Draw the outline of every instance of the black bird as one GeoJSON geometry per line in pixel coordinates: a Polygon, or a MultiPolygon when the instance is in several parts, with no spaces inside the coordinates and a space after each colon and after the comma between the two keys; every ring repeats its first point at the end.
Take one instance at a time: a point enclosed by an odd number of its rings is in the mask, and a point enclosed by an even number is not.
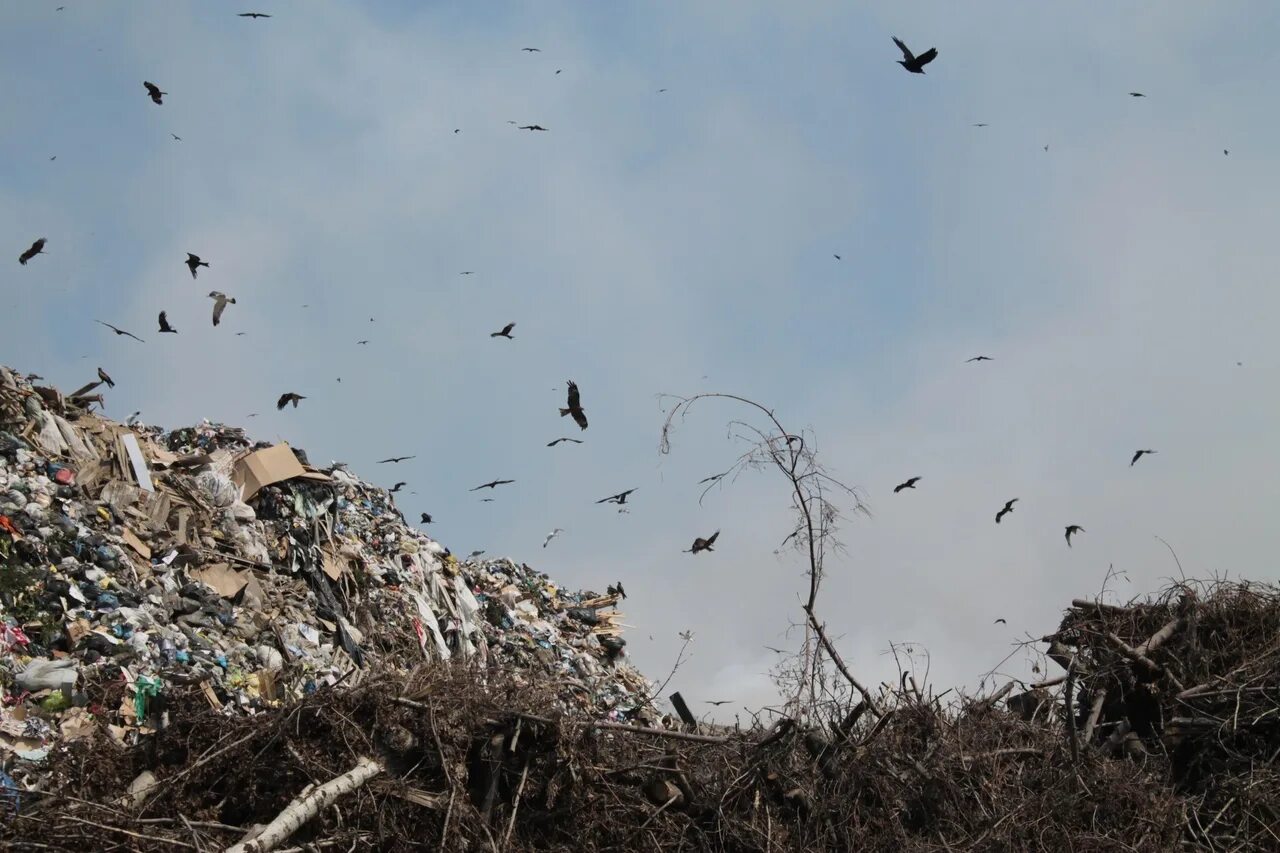
{"type": "Polygon", "coordinates": [[[975,123],[971,126],[981,128],[989,126],[987,123],[975,123]]]}
{"type": "Polygon", "coordinates": [[[898,64],[902,65],[908,72],[925,74],[923,67],[935,59],[938,53],[936,48],[931,48],[918,56],[914,55],[902,40],[893,36],[893,40],[903,53],[905,60],[899,60],[898,64]]]}
{"type": "Polygon", "coordinates": [[[498,485],[510,484],[516,481],[512,479],[506,480],[494,480],[471,489],[468,491],[476,491],[485,488],[495,489],[498,485]]]}
{"type": "Polygon", "coordinates": [[[176,134],[170,133],[171,137],[176,141],[182,141],[182,138],[176,135],[176,134]]]}
{"type": "Polygon", "coordinates": [[[622,582],[618,581],[613,585],[607,586],[607,594],[612,595],[619,595],[623,600],[627,598],[622,582]]]}
{"type": "Polygon", "coordinates": [[[714,551],[713,545],[718,537],[720,531],[718,530],[708,538],[699,537],[695,539],[691,548],[688,552],[696,555],[701,551],[714,551]]]}
{"type": "Polygon", "coordinates": [[[473,559],[482,555],[487,552],[483,550],[475,550],[469,555],[469,559],[473,559]]]}
{"type": "Polygon", "coordinates": [[[37,255],[42,253],[47,239],[42,237],[34,241],[30,247],[19,256],[19,261],[21,265],[26,265],[28,261],[37,255]]]}
{"type": "Polygon", "coordinates": [[[997,618],[994,622],[993,624],[1007,624],[1007,620],[1003,618],[997,618]]]}
{"type": "Polygon", "coordinates": [[[1158,451],[1147,449],[1137,450],[1132,457],[1130,464],[1131,468],[1143,455],[1153,454],[1158,451]]]}
{"type": "Polygon", "coordinates": [[[139,341],[146,343],[142,339],[131,333],[99,320],[94,321],[109,328],[118,336],[127,336],[139,341]]]}
{"type": "Polygon", "coordinates": [[[227,297],[224,293],[216,291],[209,292],[209,297],[215,300],[212,316],[212,322],[215,327],[220,324],[220,319],[224,311],[227,304],[236,304],[236,299],[227,297]]]}
{"type": "Polygon", "coordinates": [[[363,340],[356,341],[357,345],[367,345],[369,342],[368,338],[363,340]]]}
{"type": "Polygon", "coordinates": [[[547,131],[548,129],[540,125],[536,124],[532,124],[525,126],[520,126],[519,129],[523,129],[533,131],[547,131]]]}
{"type": "Polygon", "coordinates": [[[253,12],[247,12],[243,13],[239,13],[238,16],[250,18],[269,18],[273,16],[267,13],[253,12]]]}
{"type": "Polygon", "coordinates": [[[201,260],[199,256],[191,253],[187,253],[187,258],[186,263],[194,280],[197,276],[197,268],[201,266],[209,267],[208,263],[201,260]]]}
{"type": "Polygon", "coordinates": [[[99,366],[97,369],[97,374],[100,380],[108,385],[109,388],[114,388],[115,384],[111,377],[99,366]]]}
{"type": "Polygon", "coordinates": [[[910,478],[906,481],[896,486],[893,491],[897,493],[905,489],[914,489],[916,483],[922,478],[919,476],[915,476],[910,478]]]}
{"type": "Polygon", "coordinates": [[[578,387],[574,381],[568,380],[567,408],[559,408],[560,416],[572,415],[573,419],[582,430],[588,429],[588,422],[580,401],[580,396],[578,387]]]}
{"type": "Polygon", "coordinates": [[[401,481],[395,484],[392,488],[388,490],[390,494],[395,494],[402,490],[408,483],[401,481]]]}
{"type": "Polygon", "coordinates": [[[170,326],[167,320],[167,311],[161,311],[158,316],[159,330],[160,333],[177,333],[176,329],[170,326]]]}
{"type": "Polygon", "coordinates": [[[494,502],[494,498],[483,498],[482,497],[481,502],[494,502]]]}
{"type": "Polygon", "coordinates": [[[1227,149],[1223,149],[1224,156],[1228,156],[1229,154],[1229,150],[1227,149]]]}
{"type": "Polygon", "coordinates": [[[291,402],[296,410],[299,402],[307,397],[291,392],[286,392],[277,400],[277,409],[282,410],[291,402]]]}
{"type": "Polygon", "coordinates": [[[1073,534],[1086,532],[1080,525],[1070,525],[1065,528],[1065,536],[1068,546],[1071,547],[1071,538],[1073,534]]]}
{"type": "Polygon", "coordinates": [[[475,271],[463,271],[458,274],[463,275],[465,276],[468,275],[473,275],[475,271]]]}
{"type": "Polygon", "coordinates": [[[377,464],[396,463],[416,458],[413,454],[409,456],[390,457],[382,460],[379,460],[377,464]]]}
{"type": "Polygon", "coordinates": [[[433,522],[432,516],[428,513],[421,513],[421,518],[420,523],[425,524],[429,524],[433,522]]]}
{"type": "Polygon", "coordinates": [[[1137,92],[1130,92],[1129,95],[1136,98],[1143,98],[1147,96],[1143,93],[1137,92]]]}
{"type": "Polygon", "coordinates": [[[966,359],[966,363],[986,361],[994,360],[992,358],[982,355],[966,359]]]}
{"type": "Polygon", "coordinates": [[[143,84],[150,98],[155,104],[160,105],[163,103],[162,96],[169,93],[160,90],[156,85],[146,81],[143,84]]]}
{"type": "Polygon", "coordinates": [[[546,445],[548,447],[553,447],[562,442],[570,442],[578,444],[583,444],[582,440],[571,438],[566,438],[562,437],[554,440],[546,445]]]}
{"type": "Polygon", "coordinates": [[[597,504],[609,502],[613,502],[621,506],[626,503],[627,497],[637,489],[633,488],[612,496],[596,501],[597,504]]]}
{"type": "Polygon", "coordinates": [[[837,254],[833,254],[833,257],[837,260],[842,260],[842,259],[841,255],[837,254]]]}
{"type": "Polygon", "coordinates": [[[720,706],[731,702],[734,700],[706,700],[706,703],[713,706],[720,706]]]}
{"type": "Polygon", "coordinates": [[[541,52],[541,49],[537,48],[530,47],[521,48],[523,52],[541,52]]]}
{"type": "Polygon", "coordinates": [[[502,330],[497,332],[491,333],[490,337],[503,337],[509,339],[513,339],[511,332],[514,328],[516,324],[514,321],[504,326],[502,330]]]}
{"type": "Polygon", "coordinates": [[[1000,523],[1003,516],[1013,511],[1013,504],[1017,502],[1020,499],[1016,498],[1007,501],[1005,505],[997,514],[995,518],[997,524],[1000,523]]]}

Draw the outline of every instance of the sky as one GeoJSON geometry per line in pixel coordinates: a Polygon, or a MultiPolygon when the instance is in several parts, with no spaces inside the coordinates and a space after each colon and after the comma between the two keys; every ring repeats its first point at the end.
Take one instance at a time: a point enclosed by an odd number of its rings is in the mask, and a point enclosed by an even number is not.
{"type": "Polygon", "coordinates": [[[1129,600],[1180,576],[1166,539],[1188,575],[1277,580],[1280,350],[1274,200],[1280,165],[1274,50],[1280,11],[1274,3],[1047,4],[675,2],[208,2],[64,0],[0,6],[0,228],[12,259],[0,265],[0,361],[69,390],[108,370],[107,415],[176,427],[209,418],[305,449],[314,465],[340,461],[376,484],[410,483],[398,504],[454,552],[512,556],[574,589],[624,582],[629,657],[650,678],[666,679],[689,631],[694,635],[669,685],[694,703],[727,698],[721,718],[779,702],[769,676],[777,648],[798,644],[805,565],[778,545],[792,528],[788,485],[774,473],[748,473],[698,499],[700,479],[726,469],[743,449],[726,427],[750,411],[704,400],[677,426],[670,455],[658,453],[667,394],[732,393],[763,402],[792,431],[806,430],[829,472],[860,490],[871,513],[844,521],[844,552],[830,556],[819,610],[852,668],[869,684],[897,680],[893,644],[912,647],[912,671],[941,690],[1030,677],[1035,657],[1019,644],[1052,631],[1073,596],[1129,600]],[[569,378],[578,382],[591,427],[583,434],[558,414],[569,378]],[[940,54],[922,76],[905,72],[892,36],[940,54]],[[496,478],[516,479],[483,504],[469,488],[496,478]],[[207,292],[236,297],[215,329],[207,292]],[[24,267],[11,261],[41,235],[48,251],[24,267]],[[630,514],[594,502],[631,487],[630,514]],[[190,251],[210,262],[193,282],[183,262],[190,251]],[[720,529],[714,553],[680,553],[720,529]],[[297,409],[274,410],[285,390],[307,396],[297,409]],[[144,344],[110,334],[95,318],[138,333],[144,344]],[[143,79],[168,92],[161,107],[147,99],[143,79]],[[994,512],[1017,496],[1016,510],[996,527],[994,512]],[[179,335],[155,333],[161,308],[179,335]],[[514,341],[488,336],[514,320],[514,341]],[[1085,528],[1067,548],[1065,525],[1085,528]],[[1129,466],[1136,448],[1159,451],[1129,466]],[[559,435],[586,441],[546,448],[559,435]]]}

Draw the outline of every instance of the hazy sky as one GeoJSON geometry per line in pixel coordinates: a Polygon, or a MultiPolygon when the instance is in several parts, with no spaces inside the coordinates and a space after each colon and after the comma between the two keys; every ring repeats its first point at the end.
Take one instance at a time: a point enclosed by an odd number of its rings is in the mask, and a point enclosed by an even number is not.
{"type": "MultiPolygon", "coordinates": [[[[0,228],[10,260],[1,264],[0,360],[71,390],[103,367],[117,380],[106,413],[175,427],[208,418],[247,426],[259,439],[288,439],[321,465],[338,459],[380,485],[409,480],[401,508],[436,515],[430,532],[455,551],[514,556],[574,589],[624,581],[630,656],[650,677],[664,677],[688,628],[696,637],[670,689],[755,706],[774,700],[766,674],[800,609],[803,565],[773,552],[791,528],[787,487],[775,474],[749,474],[697,504],[698,480],[725,468],[743,448],[726,438],[726,422],[746,412],[708,402],[680,426],[671,456],[658,456],[662,392],[729,391],[772,405],[790,430],[813,429],[825,466],[864,491],[874,517],[849,521],[820,606],[848,661],[870,682],[894,678],[891,641],[928,649],[937,686],[973,685],[1023,638],[1051,632],[1071,597],[1097,593],[1111,564],[1121,598],[1158,588],[1178,571],[1158,535],[1171,542],[1188,574],[1276,579],[1280,360],[1275,189],[1280,168],[1274,53],[1280,6],[1267,2],[1106,4],[661,2],[575,3],[95,2],[51,0],[0,5],[0,228]],[[591,424],[582,445],[543,446],[577,428],[557,414],[568,378],[578,381],[591,424]],[[940,54],[924,76],[905,73],[891,35],[940,54]],[[486,504],[467,489],[493,478],[515,478],[486,504]],[[212,329],[210,289],[239,299],[212,329]],[[630,515],[593,502],[635,486],[630,515]],[[49,252],[22,268],[13,261],[39,235],[49,252]],[[182,262],[191,250],[212,263],[194,283],[182,262]],[[679,553],[720,528],[714,554],[679,553]],[[146,345],[109,334],[95,317],[139,333],[146,345]],[[296,411],[273,409],[284,390],[308,396],[296,411]],[[169,92],[162,107],[147,100],[144,78],[169,92]],[[1010,497],[1022,499],[998,528],[993,514],[1010,497]],[[395,468],[372,463],[401,453],[419,457],[395,468]],[[181,333],[156,335],[160,308],[181,333]],[[911,475],[923,476],[915,492],[890,491],[911,475]],[[513,320],[515,341],[488,337],[513,320]],[[1068,550],[1064,525],[1086,528],[1068,550]],[[1129,468],[1135,448],[1160,451],[1129,468]]],[[[1026,676],[1029,664],[1019,653],[1001,671],[1026,676]]]]}

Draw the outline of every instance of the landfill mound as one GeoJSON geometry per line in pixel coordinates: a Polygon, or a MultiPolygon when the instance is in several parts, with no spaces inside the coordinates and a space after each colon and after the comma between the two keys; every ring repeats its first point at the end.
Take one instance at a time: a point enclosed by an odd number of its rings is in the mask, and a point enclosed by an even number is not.
{"type": "Polygon", "coordinates": [[[143,426],[123,427],[89,412],[88,390],[67,397],[0,370],[0,756],[0,840],[18,850],[357,850],[700,851],[1280,849],[1280,587],[1245,583],[1179,583],[1154,599],[1118,605],[1077,599],[1042,642],[1046,662],[1062,672],[1031,685],[1012,682],[984,696],[937,693],[909,676],[827,719],[808,712],[730,730],[690,727],[652,710],[650,685],[624,662],[615,595],[565,594],[542,575],[510,561],[459,562],[442,546],[405,524],[390,496],[337,467],[315,470],[299,450],[253,444],[240,430],[211,424],[169,433],[143,426]]]}

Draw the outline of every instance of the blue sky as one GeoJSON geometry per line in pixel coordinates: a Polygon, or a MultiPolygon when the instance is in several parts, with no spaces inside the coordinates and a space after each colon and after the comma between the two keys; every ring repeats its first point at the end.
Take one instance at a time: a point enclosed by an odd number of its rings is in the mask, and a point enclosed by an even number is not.
{"type": "MultiPolygon", "coordinates": [[[[340,459],[374,482],[409,481],[404,511],[437,516],[431,532],[456,551],[511,555],[576,588],[624,580],[632,659],[653,677],[666,674],[686,628],[697,636],[672,688],[757,705],[772,699],[766,672],[798,608],[802,566],[772,552],[789,528],[785,485],[767,475],[747,475],[698,506],[696,480],[725,468],[741,449],[724,437],[734,410],[710,404],[681,426],[672,456],[659,458],[660,393],[733,392],[770,404],[792,429],[814,429],[825,465],[865,492],[874,515],[845,527],[848,554],[831,562],[824,610],[850,661],[872,681],[894,677],[890,641],[929,648],[934,680],[972,685],[1022,637],[1046,632],[1070,597],[1097,592],[1110,565],[1127,574],[1112,585],[1121,598],[1158,586],[1176,570],[1156,535],[1171,541],[1189,572],[1275,579],[1277,374],[1274,202],[1280,129],[1271,109],[1280,8],[1264,3],[1049,6],[1041,4],[643,3],[373,3],[70,3],[13,3],[0,10],[0,225],[14,257],[40,235],[49,251],[26,267],[1,265],[0,360],[71,389],[104,367],[117,381],[106,411],[176,427],[207,417],[295,443],[320,464],[340,459]],[[543,447],[574,429],[556,416],[567,378],[578,380],[591,421],[584,446],[543,447]],[[923,77],[900,69],[891,35],[940,53],[923,77]],[[621,516],[593,501],[634,486],[634,511],[621,516]],[[209,323],[211,288],[238,298],[216,330],[209,323]],[[723,530],[715,555],[680,555],[695,536],[723,530]],[[518,480],[484,504],[467,489],[494,477],[518,480]],[[181,262],[190,250],[212,262],[194,283],[181,262]],[[145,346],[106,333],[95,317],[139,333],[145,346]],[[308,396],[297,411],[272,408],[286,389],[308,396]],[[145,98],[144,78],[170,92],[160,108],[145,98]],[[1016,514],[996,529],[994,510],[1017,495],[1016,514]],[[390,471],[373,460],[413,452],[419,457],[390,471]],[[1068,551],[1061,530],[1072,522],[1087,530],[1068,551]],[[921,474],[917,492],[892,495],[894,483],[921,474]],[[161,308],[181,334],[154,333],[161,308]],[[548,126],[547,134],[515,130],[507,120],[548,126]],[[249,7],[275,14],[266,21],[235,17],[249,7]],[[487,336],[515,320],[514,342],[487,336]],[[1134,448],[1161,451],[1129,469],[1134,448]],[[553,526],[567,532],[541,550],[553,526]]],[[[1018,654],[1002,671],[1025,676],[1031,659],[1018,654]]]]}

